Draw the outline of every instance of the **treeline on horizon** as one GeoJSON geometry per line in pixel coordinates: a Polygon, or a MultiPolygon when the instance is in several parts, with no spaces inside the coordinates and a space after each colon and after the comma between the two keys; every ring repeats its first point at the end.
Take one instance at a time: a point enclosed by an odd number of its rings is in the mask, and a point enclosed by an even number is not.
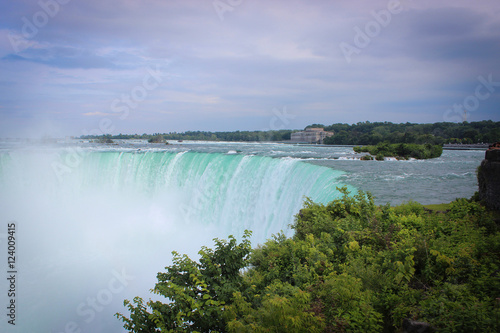
{"type": "Polygon", "coordinates": [[[489,121],[455,123],[443,122],[428,124],[403,123],[397,124],[389,122],[359,122],[353,125],[345,124],[334,124],[329,126],[313,125],[307,127],[322,127],[327,131],[333,131],[335,135],[324,140],[324,144],[355,145],[375,145],[382,142],[399,143],[431,144],[438,145],[454,143],[464,144],[485,143],[492,143],[500,140],[500,122],[489,121]]]}
{"type": "MultiPolygon", "coordinates": [[[[439,145],[453,143],[463,144],[486,143],[492,143],[500,140],[500,122],[487,121],[455,123],[447,122],[440,122],[431,124],[403,123],[397,124],[390,122],[360,122],[353,124],[338,123],[327,126],[320,124],[309,125],[305,128],[320,127],[327,131],[333,131],[335,135],[324,140],[324,144],[341,145],[375,145],[382,142],[428,144],[439,145]]],[[[291,140],[291,134],[298,130],[284,130],[258,131],[243,131],[223,132],[195,131],[143,134],[127,134],[95,136],[81,136],[82,139],[149,139],[160,136],[165,140],[192,140],[215,141],[270,141],[275,142],[291,140]]]]}
{"type": "Polygon", "coordinates": [[[292,132],[297,132],[292,130],[277,130],[273,131],[245,131],[223,132],[197,131],[176,132],[147,134],[145,133],[141,135],[135,134],[120,134],[112,136],[111,134],[99,136],[92,135],[86,136],[81,136],[80,139],[142,139],[147,140],[155,138],[159,141],[158,138],[163,138],[163,140],[188,140],[211,141],[232,141],[251,142],[266,141],[277,142],[290,140],[292,132]]]}

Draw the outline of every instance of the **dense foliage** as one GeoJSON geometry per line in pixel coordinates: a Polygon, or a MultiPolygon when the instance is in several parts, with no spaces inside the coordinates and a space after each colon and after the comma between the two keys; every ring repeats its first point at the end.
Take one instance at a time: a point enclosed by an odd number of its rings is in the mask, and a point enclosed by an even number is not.
{"type": "Polygon", "coordinates": [[[415,144],[407,144],[403,143],[397,144],[390,144],[385,142],[374,145],[370,145],[361,147],[357,146],[353,147],[353,150],[358,153],[366,152],[372,155],[375,155],[377,160],[382,160],[386,157],[394,157],[406,159],[412,158],[421,159],[437,158],[441,156],[443,150],[442,146],[438,145],[424,144],[425,145],[415,144]]]}
{"type": "Polygon", "coordinates": [[[335,135],[324,140],[324,144],[355,145],[375,145],[381,142],[387,141],[391,143],[410,143],[440,145],[446,143],[461,143],[465,144],[482,143],[492,143],[500,140],[500,122],[494,122],[490,120],[488,121],[455,123],[448,122],[444,122],[429,124],[424,124],[406,123],[396,124],[389,122],[360,122],[351,125],[338,123],[329,126],[317,125],[313,127],[322,127],[327,131],[333,131],[335,135]]]}
{"type": "Polygon", "coordinates": [[[459,199],[451,203],[447,212],[430,212],[418,203],[411,202],[395,207],[388,205],[376,207],[370,194],[360,192],[354,196],[342,187],[343,196],[326,205],[314,203],[308,199],[292,225],[295,233],[291,239],[280,233],[251,251],[248,231],[239,245],[232,236],[229,241],[215,239],[215,250],[202,247],[200,263],[174,253],[173,265],[166,267],[166,273],[159,273],[154,292],[167,298],[167,303],[149,301],[146,305],[138,296],[133,302],[125,301],[131,313],[129,318],[121,314],[117,314],[129,332],[399,332],[405,318],[427,322],[440,332],[500,332],[500,230],[491,214],[477,202],[459,199]]]}

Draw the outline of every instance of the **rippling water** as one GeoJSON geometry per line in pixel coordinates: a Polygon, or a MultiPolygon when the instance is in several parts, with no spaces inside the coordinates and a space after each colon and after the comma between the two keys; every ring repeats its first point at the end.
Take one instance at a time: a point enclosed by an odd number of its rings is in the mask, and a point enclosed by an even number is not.
{"type": "Polygon", "coordinates": [[[192,151],[212,153],[233,153],[238,152],[239,154],[299,159],[304,162],[327,167],[344,172],[337,180],[361,190],[369,191],[374,195],[377,204],[384,204],[388,202],[394,205],[407,201],[412,200],[425,204],[434,204],[448,202],[460,197],[470,198],[477,189],[476,169],[484,157],[484,150],[444,150],[440,158],[425,160],[395,161],[362,161],[358,159],[360,155],[353,152],[352,147],[336,147],[250,143],[227,143],[173,142],[172,146],[167,149],[165,145],[145,146],[140,140],[133,143],[121,144],[114,149],[124,146],[130,149],[137,147],[144,149],[166,149],[170,151],[192,151]]]}

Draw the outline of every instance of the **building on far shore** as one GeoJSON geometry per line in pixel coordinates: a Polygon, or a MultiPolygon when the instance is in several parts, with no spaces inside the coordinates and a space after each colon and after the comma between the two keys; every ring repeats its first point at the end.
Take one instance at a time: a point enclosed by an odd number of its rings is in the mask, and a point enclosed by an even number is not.
{"type": "Polygon", "coordinates": [[[315,143],[322,144],[325,138],[333,136],[335,132],[324,131],[324,128],[307,128],[305,131],[297,132],[291,134],[291,143],[315,143]]]}

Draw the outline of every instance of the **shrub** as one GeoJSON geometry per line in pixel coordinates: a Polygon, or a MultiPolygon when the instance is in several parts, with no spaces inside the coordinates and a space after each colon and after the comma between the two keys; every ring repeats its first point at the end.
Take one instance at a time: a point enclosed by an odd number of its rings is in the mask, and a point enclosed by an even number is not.
{"type": "Polygon", "coordinates": [[[500,332],[500,307],[496,306],[493,302],[482,301],[472,294],[468,289],[466,285],[457,285],[446,283],[441,286],[434,288],[420,304],[421,308],[421,316],[423,320],[430,322],[436,327],[439,332],[500,332]]]}
{"type": "Polygon", "coordinates": [[[344,273],[340,275],[332,275],[323,283],[317,286],[313,292],[321,306],[322,311],[327,329],[332,332],[380,332],[382,327],[382,315],[374,309],[372,304],[373,294],[368,290],[364,289],[360,280],[344,273]]]}
{"type": "Polygon", "coordinates": [[[154,292],[169,298],[167,303],[149,301],[146,305],[139,297],[125,303],[131,313],[130,318],[117,314],[129,332],[186,331],[219,332],[401,332],[404,318],[426,322],[441,332],[500,332],[500,234],[491,214],[477,202],[460,198],[449,205],[449,211],[437,213],[426,210],[418,203],[412,201],[396,207],[388,205],[376,207],[370,194],[361,191],[353,195],[344,187],[338,189],[343,195],[324,206],[307,199],[291,227],[296,231],[290,239],[282,233],[250,252],[249,232],[239,245],[232,236],[228,241],[215,239],[215,250],[202,247],[199,263],[175,253],[173,263],[164,273],[159,273],[154,292]]]}
{"type": "Polygon", "coordinates": [[[262,294],[254,295],[258,300],[259,306],[254,307],[243,297],[241,293],[235,293],[233,303],[226,310],[227,324],[228,331],[237,333],[244,332],[252,333],[255,332],[294,332],[298,333],[307,332],[322,332],[324,328],[323,318],[316,315],[311,309],[311,297],[309,293],[287,283],[283,283],[279,281],[275,281],[264,289],[262,294]]]}

